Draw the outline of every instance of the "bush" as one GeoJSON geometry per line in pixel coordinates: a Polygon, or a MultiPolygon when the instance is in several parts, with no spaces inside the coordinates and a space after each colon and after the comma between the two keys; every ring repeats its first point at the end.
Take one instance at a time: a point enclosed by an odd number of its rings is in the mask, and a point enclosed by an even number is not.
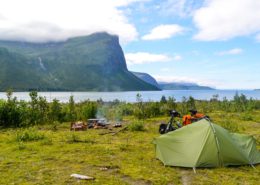
{"type": "Polygon", "coordinates": [[[80,110],[80,115],[79,117],[84,120],[86,121],[87,120],[91,118],[95,118],[97,113],[97,105],[96,103],[87,101],[88,102],[85,102],[81,105],[80,110]]]}
{"type": "Polygon", "coordinates": [[[237,124],[231,121],[227,120],[228,121],[220,122],[220,125],[231,132],[238,132],[239,130],[239,128],[237,124]]]}
{"type": "Polygon", "coordinates": [[[253,116],[247,113],[242,115],[241,114],[241,119],[245,121],[253,121],[253,116]]]}
{"type": "Polygon", "coordinates": [[[127,144],[120,144],[119,147],[120,151],[123,151],[121,152],[129,150],[129,145],[127,144]]]}
{"type": "Polygon", "coordinates": [[[145,128],[143,123],[141,122],[133,122],[135,123],[131,123],[128,127],[130,131],[145,131],[145,128]]]}
{"type": "Polygon", "coordinates": [[[7,101],[1,101],[0,104],[0,126],[7,127],[19,127],[22,125],[23,119],[22,121],[23,115],[22,117],[23,111],[19,105],[19,103],[16,98],[17,97],[12,98],[12,92],[10,91],[11,92],[7,92],[7,101]]]}
{"type": "Polygon", "coordinates": [[[82,141],[79,136],[74,133],[73,133],[67,136],[67,142],[70,143],[75,143],[82,142],[82,141]]]}
{"type": "Polygon", "coordinates": [[[18,150],[25,150],[26,149],[26,145],[22,142],[19,142],[18,145],[18,150]]]}
{"type": "Polygon", "coordinates": [[[44,145],[52,145],[53,143],[52,139],[51,138],[47,138],[47,137],[41,141],[41,144],[44,145]]]}
{"type": "Polygon", "coordinates": [[[40,132],[33,128],[28,128],[30,129],[19,130],[16,134],[16,141],[20,142],[35,141],[41,140],[45,138],[45,135],[41,133],[40,132]]]}

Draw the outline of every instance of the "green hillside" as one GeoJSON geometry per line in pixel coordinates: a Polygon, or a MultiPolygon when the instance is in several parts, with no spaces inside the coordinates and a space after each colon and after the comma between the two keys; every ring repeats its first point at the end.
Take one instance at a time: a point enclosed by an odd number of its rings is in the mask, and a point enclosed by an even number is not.
{"type": "Polygon", "coordinates": [[[88,36],[78,37],[69,39],[65,42],[47,43],[32,43],[8,41],[0,41],[0,62],[1,66],[0,73],[0,90],[4,92],[7,88],[11,88],[17,91],[24,91],[34,89],[45,91],[51,90],[68,91],[122,91],[145,90],[158,90],[158,88],[141,80],[127,70],[127,68],[123,52],[119,44],[119,40],[117,36],[113,36],[106,33],[98,33],[88,36]]]}
{"type": "Polygon", "coordinates": [[[52,80],[47,78],[49,77],[42,78],[43,75],[44,77],[44,73],[42,72],[40,67],[28,58],[22,55],[14,53],[9,52],[8,50],[4,48],[0,48],[0,67],[1,65],[0,72],[0,90],[5,90],[9,88],[13,88],[17,90],[23,90],[38,89],[41,87],[51,87],[50,80],[52,80]]]}

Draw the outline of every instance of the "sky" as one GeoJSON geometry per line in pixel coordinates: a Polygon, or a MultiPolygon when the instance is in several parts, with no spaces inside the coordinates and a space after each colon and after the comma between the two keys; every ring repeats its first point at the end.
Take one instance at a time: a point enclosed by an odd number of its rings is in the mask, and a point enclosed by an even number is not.
{"type": "Polygon", "coordinates": [[[35,42],[63,41],[71,37],[86,35],[96,32],[105,31],[119,36],[129,70],[148,73],[158,81],[169,82],[190,82],[222,89],[253,89],[260,88],[260,63],[259,59],[260,51],[260,0],[254,0],[138,0],[15,0],[0,0],[0,40],[13,40],[35,42]]]}

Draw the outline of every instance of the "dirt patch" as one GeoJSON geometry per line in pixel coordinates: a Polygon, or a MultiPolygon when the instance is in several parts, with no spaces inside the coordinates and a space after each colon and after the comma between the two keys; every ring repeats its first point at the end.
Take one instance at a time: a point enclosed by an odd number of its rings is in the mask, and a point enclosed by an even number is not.
{"type": "Polygon", "coordinates": [[[131,185],[151,185],[152,183],[148,181],[142,180],[139,179],[139,180],[134,179],[129,176],[121,176],[121,179],[125,182],[131,185]]]}
{"type": "Polygon", "coordinates": [[[192,176],[190,171],[188,170],[186,170],[182,169],[181,172],[181,181],[183,185],[189,185],[193,183],[191,183],[192,181],[192,176]]]}
{"type": "Polygon", "coordinates": [[[131,177],[126,175],[122,175],[119,170],[119,166],[99,166],[98,169],[104,173],[112,174],[118,178],[119,179],[120,179],[130,185],[152,185],[152,183],[151,182],[140,179],[134,179],[131,177]]]}

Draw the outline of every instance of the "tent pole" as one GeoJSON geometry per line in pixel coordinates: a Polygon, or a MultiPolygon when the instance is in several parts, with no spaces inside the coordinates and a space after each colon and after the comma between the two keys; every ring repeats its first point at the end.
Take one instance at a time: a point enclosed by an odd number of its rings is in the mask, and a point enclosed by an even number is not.
{"type": "Polygon", "coordinates": [[[193,169],[194,174],[196,174],[196,168],[194,166],[193,169]]]}
{"type": "Polygon", "coordinates": [[[256,169],[253,164],[250,164],[253,169],[256,169]]]}
{"type": "Polygon", "coordinates": [[[213,132],[217,148],[218,152],[218,154],[219,166],[223,167],[221,166],[223,166],[223,160],[220,153],[220,149],[219,142],[217,137],[216,132],[210,120],[211,119],[205,118],[209,123],[210,126],[213,132]]]}

